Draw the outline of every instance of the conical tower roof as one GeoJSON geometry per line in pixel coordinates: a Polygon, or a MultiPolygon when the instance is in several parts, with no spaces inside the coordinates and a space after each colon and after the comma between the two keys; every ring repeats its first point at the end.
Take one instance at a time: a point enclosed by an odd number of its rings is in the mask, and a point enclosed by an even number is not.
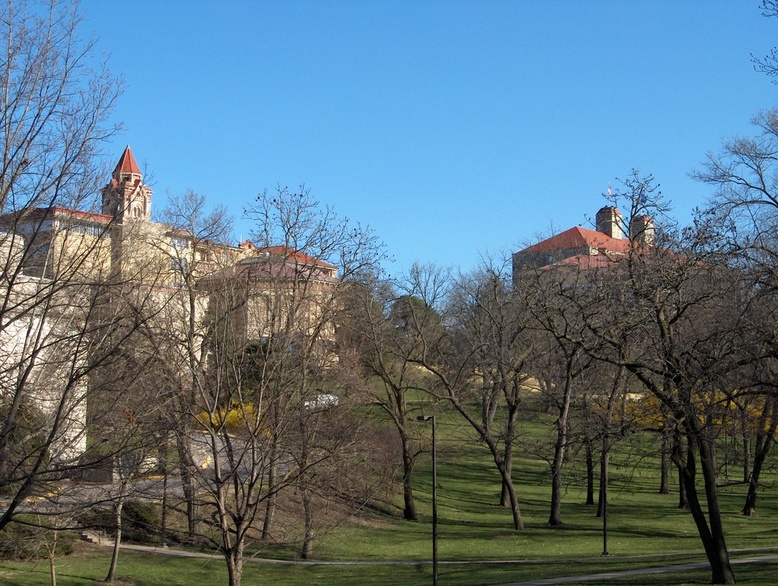
{"type": "Polygon", "coordinates": [[[131,173],[141,175],[140,169],[130,148],[128,145],[122,155],[113,173],[131,173]]]}

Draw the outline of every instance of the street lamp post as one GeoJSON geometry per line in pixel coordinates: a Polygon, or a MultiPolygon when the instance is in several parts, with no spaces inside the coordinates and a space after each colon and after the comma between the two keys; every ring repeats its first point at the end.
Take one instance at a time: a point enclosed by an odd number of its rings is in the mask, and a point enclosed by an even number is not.
{"type": "Polygon", "coordinates": [[[437,538],[437,469],[436,446],[436,422],[435,415],[429,416],[417,416],[418,421],[431,421],[432,425],[432,545],[433,567],[433,586],[438,586],[438,561],[437,538]]]}
{"type": "Polygon", "coordinates": [[[603,441],[603,451],[601,459],[601,497],[602,501],[601,506],[603,538],[603,549],[602,556],[609,556],[608,547],[608,475],[607,471],[608,449],[607,433],[603,441]]]}
{"type": "Polygon", "coordinates": [[[603,541],[603,549],[602,556],[609,556],[608,547],[608,528],[607,523],[608,513],[607,492],[607,488],[603,485],[602,510],[603,541]]]}

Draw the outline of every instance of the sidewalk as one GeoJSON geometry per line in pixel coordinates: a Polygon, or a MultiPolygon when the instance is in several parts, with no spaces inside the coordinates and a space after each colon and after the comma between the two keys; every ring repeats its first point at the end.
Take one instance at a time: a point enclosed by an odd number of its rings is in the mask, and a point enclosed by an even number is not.
{"type": "MultiPolygon", "coordinates": [[[[587,582],[601,582],[609,580],[636,576],[702,569],[706,569],[711,566],[705,562],[634,569],[576,576],[561,577],[531,581],[519,582],[497,585],[501,586],[538,586],[558,584],[565,584],[587,582]]],[[[751,563],[778,561],[778,554],[763,555],[730,560],[731,565],[739,565],[751,563]]]]}
{"type": "MultiPolygon", "coordinates": [[[[709,568],[708,562],[702,562],[641,568],[583,575],[561,577],[501,584],[495,586],[542,586],[560,584],[569,584],[590,582],[601,583],[608,580],[645,575],[652,575],[664,573],[704,569],[709,568]]],[[[351,565],[396,566],[431,565],[432,561],[322,561],[286,560],[252,557],[246,557],[245,563],[263,563],[285,565],[351,565]]],[[[121,543],[121,549],[158,555],[215,560],[223,560],[220,554],[191,551],[161,546],[148,546],[121,543]]],[[[766,555],[752,555],[741,558],[731,558],[731,565],[740,565],[752,563],[778,562],[778,554],[768,554],[766,555]]],[[[112,538],[101,537],[91,532],[83,532],[89,542],[105,547],[113,547],[112,538]]],[[[443,566],[497,563],[519,563],[515,561],[440,561],[438,565],[443,566]]]]}

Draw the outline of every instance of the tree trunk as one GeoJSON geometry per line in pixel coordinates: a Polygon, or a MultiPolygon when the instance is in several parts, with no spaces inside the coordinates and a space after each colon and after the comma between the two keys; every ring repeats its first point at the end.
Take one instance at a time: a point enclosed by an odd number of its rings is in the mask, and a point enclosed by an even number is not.
{"type": "Polygon", "coordinates": [[[304,536],[301,552],[302,559],[309,559],[312,555],[312,547],[314,536],[314,516],[313,505],[311,501],[311,481],[308,470],[309,460],[309,441],[311,438],[306,425],[307,421],[302,412],[299,414],[298,424],[301,437],[300,453],[298,463],[298,488],[301,494],[303,508],[304,536]]]}
{"type": "Polygon", "coordinates": [[[240,586],[242,578],[243,560],[243,550],[242,541],[235,544],[237,545],[235,547],[226,552],[226,556],[227,561],[229,586],[240,586]]]}
{"type": "Polygon", "coordinates": [[[515,530],[523,530],[524,526],[514,485],[513,485],[512,480],[505,467],[498,464],[503,480],[503,485],[508,494],[508,497],[512,514],[513,526],[515,530]]]}
{"type": "Polygon", "coordinates": [[[262,540],[266,541],[270,539],[277,499],[277,494],[276,489],[277,483],[278,467],[275,458],[275,448],[271,447],[271,462],[268,468],[268,474],[267,485],[268,493],[266,501],[262,529],[262,540]]]}
{"type": "Polygon", "coordinates": [[[671,455],[674,462],[676,463],[678,471],[679,495],[678,508],[684,509],[688,509],[689,505],[686,486],[686,478],[683,472],[682,443],[680,432],[676,429],[673,433],[673,443],[671,451],[671,455]]]}
{"type": "MultiPolygon", "coordinates": [[[[504,450],[504,456],[503,460],[505,468],[505,476],[512,479],[512,443],[507,443],[504,450]]],[[[503,479],[501,486],[500,506],[505,507],[511,506],[511,501],[509,492],[509,488],[503,479]]]]}
{"type": "MultiPolygon", "coordinates": [[[[512,407],[507,417],[509,419],[506,431],[506,448],[504,452],[506,459],[500,455],[499,449],[493,438],[485,433],[483,427],[479,430],[482,438],[487,444],[492,455],[495,464],[501,476],[502,491],[507,495],[507,503],[511,510],[513,522],[513,526],[515,530],[523,530],[524,526],[514,485],[512,481],[512,449],[510,449],[514,432],[515,420],[517,410],[512,407]]],[[[464,413],[459,408],[460,413],[464,413]]]]}
{"type": "Polygon", "coordinates": [[[557,433],[552,464],[552,480],[551,507],[548,525],[553,526],[562,526],[561,511],[562,487],[562,469],[564,464],[568,439],[568,424],[572,391],[572,376],[570,369],[572,357],[568,359],[568,368],[562,400],[562,404],[559,416],[557,420],[557,433]]]}
{"type": "Polygon", "coordinates": [[[663,417],[663,425],[661,435],[661,453],[660,476],[660,481],[659,494],[666,495],[670,494],[669,482],[671,458],[670,431],[668,425],[667,417],[663,417]]]}
{"type": "MultiPolygon", "coordinates": [[[[516,424],[519,402],[509,402],[509,409],[505,431],[503,457],[500,457],[498,446],[490,436],[484,437],[492,453],[494,461],[502,477],[502,492],[507,495],[507,503],[511,510],[514,530],[523,530],[524,526],[514,484],[512,480],[512,458],[516,424]]],[[[508,393],[505,393],[507,399],[508,393]]]]}
{"type": "Polygon", "coordinates": [[[186,504],[187,522],[187,534],[190,542],[194,541],[197,529],[196,485],[196,480],[191,471],[193,470],[195,465],[193,460],[188,439],[185,433],[180,432],[176,433],[177,447],[179,454],[179,466],[182,483],[182,488],[186,504]]]}
{"type": "MultiPolygon", "coordinates": [[[[748,482],[751,475],[751,446],[750,435],[748,427],[748,411],[746,407],[739,408],[740,431],[741,441],[743,472],[743,482],[748,482]]],[[[735,442],[735,451],[737,451],[737,442],[735,442]]]]}
{"type": "Polygon", "coordinates": [[[552,478],[552,486],[550,508],[550,516],[548,522],[549,526],[558,526],[562,525],[561,512],[562,486],[562,469],[564,462],[567,442],[566,421],[562,424],[561,417],[558,423],[558,430],[557,439],[551,468],[552,478]]]}
{"type": "Polygon", "coordinates": [[[594,505],[594,465],[592,447],[590,438],[585,438],[585,453],[587,476],[587,488],[586,505],[594,505]]]}
{"type": "Polygon", "coordinates": [[[756,501],[760,475],[772,441],[771,437],[763,438],[761,434],[758,434],[756,440],[753,469],[748,480],[748,490],[744,507],[741,512],[744,515],[753,517],[757,516],[756,509],[756,501]]]}
{"type": "Polygon", "coordinates": [[[678,509],[689,509],[689,503],[688,496],[686,488],[686,482],[684,474],[681,472],[679,472],[679,492],[678,509]]]}
{"type": "Polygon", "coordinates": [[[596,517],[600,518],[604,515],[605,504],[604,500],[606,494],[609,477],[609,458],[610,456],[608,447],[604,438],[603,440],[603,449],[600,470],[600,481],[598,505],[596,517]]]}
{"type": "Polygon", "coordinates": [[[55,559],[57,539],[57,530],[54,530],[53,535],[53,541],[48,551],[48,555],[50,567],[50,580],[51,586],[56,586],[56,570],[55,559]]]}
{"type": "Polygon", "coordinates": [[[758,483],[753,477],[749,480],[748,489],[743,509],[741,510],[741,514],[745,516],[753,517],[757,516],[756,508],[757,490],[758,483]]]}
{"type": "Polygon", "coordinates": [[[747,480],[749,486],[742,514],[749,516],[756,516],[756,502],[760,476],[765,461],[775,437],[776,428],[778,428],[778,410],[775,403],[775,398],[769,398],[766,403],[758,422],[758,431],[755,439],[753,468],[747,480]]]}
{"type": "MultiPolygon", "coordinates": [[[[262,541],[270,540],[277,501],[278,477],[279,439],[277,431],[273,428],[269,450],[269,460],[267,484],[267,496],[262,527],[262,541]]],[[[271,408],[270,412],[274,422],[278,416],[276,409],[278,407],[274,404],[271,408]]]]}
{"type": "Polygon", "coordinates": [[[552,464],[552,487],[550,507],[550,514],[548,522],[549,526],[562,526],[561,511],[562,481],[561,465],[556,462],[559,456],[555,452],[554,461],[552,464]]]}
{"type": "Polygon", "coordinates": [[[491,433],[493,427],[494,419],[498,405],[498,399],[500,388],[496,382],[491,381],[486,372],[483,374],[484,380],[482,387],[482,424],[487,433],[491,433]]]}
{"type": "Polygon", "coordinates": [[[118,501],[115,505],[114,513],[115,529],[116,534],[115,537],[111,560],[108,574],[106,578],[106,582],[113,582],[115,579],[122,534],[122,521],[123,497],[120,497],[118,501]]]}
{"type": "MultiPolygon", "coordinates": [[[[451,403],[454,407],[478,433],[481,438],[487,445],[497,469],[500,474],[503,488],[507,493],[513,521],[514,530],[523,530],[524,526],[511,474],[511,461],[506,462],[501,454],[498,444],[494,437],[488,434],[479,421],[473,418],[469,412],[453,397],[451,403]]],[[[505,436],[506,445],[510,445],[515,435],[515,429],[519,403],[517,401],[509,404],[505,436]]],[[[512,454],[511,450],[505,450],[506,455],[512,454]]]]}
{"type": "Polygon", "coordinates": [[[704,438],[698,438],[693,435],[699,433],[695,430],[690,430],[687,435],[687,457],[685,463],[677,461],[679,471],[683,473],[690,510],[704,547],[712,572],[712,584],[735,584],[735,578],[731,566],[725,541],[716,484],[716,469],[715,456],[710,443],[704,438]],[[705,516],[696,488],[696,462],[695,449],[699,453],[704,482],[708,513],[708,520],[705,516]]]}
{"type": "Polygon", "coordinates": [[[164,546],[166,542],[167,524],[167,510],[168,476],[168,439],[166,433],[160,449],[160,461],[163,477],[161,507],[161,541],[164,546]]]}
{"type": "Polygon", "coordinates": [[[312,505],[309,493],[306,487],[301,487],[304,518],[304,537],[301,552],[302,559],[310,559],[312,555],[312,546],[314,538],[313,516],[312,505]]]}
{"type": "MultiPolygon", "coordinates": [[[[514,503],[518,512],[518,503],[516,499],[515,490],[512,481],[512,472],[513,450],[516,433],[516,425],[519,403],[516,399],[516,395],[506,392],[503,385],[503,393],[508,404],[508,415],[505,428],[504,437],[504,445],[502,461],[503,466],[500,503],[501,506],[514,508],[514,503]],[[508,479],[507,484],[505,479],[508,479]]],[[[523,528],[520,512],[518,515],[519,525],[523,528]]],[[[516,515],[514,511],[514,525],[516,525],[516,515]]]]}
{"type": "Polygon", "coordinates": [[[417,520],[417,513],[414,499],[412,481],[413,471],[415,463],[411,450],[410,441],[404,429],[400,429],[402,451],[403,469],[403,485],[404,507],[403,515],[404,519],[411,521],[417,520]]]}

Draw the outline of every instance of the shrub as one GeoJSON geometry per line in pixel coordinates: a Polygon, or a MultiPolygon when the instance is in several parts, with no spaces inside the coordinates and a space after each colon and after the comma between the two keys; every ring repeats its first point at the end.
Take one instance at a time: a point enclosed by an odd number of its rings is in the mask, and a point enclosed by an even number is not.
{"type": "MultiPolygon", "coordinates": [[[[48,547],[54,542],[54,531],[47,528],[26,524],[23,517],[21,522],[9,523],[0,534],[0,558],[10,560],[23,560],[48,558],[49,553],[48,547]]],[[[69,555],[73,550],[73,545],[76,538],[75,533],[68,531],[58,531],[56,537],[55,556],[62,556],[69,555]]],[[[33,522],[32,518],[25,521],[33,522]]]]}
{"type": "Polygon", "coordinates": [[[123,537],[129,541],[144,542],[155,542],[158,538],[161,532],[161,516],[158,505],[142,501],[133,500],[125,503],[122,513],[123,525],[123,537]]]}
{"type": "MultiPolygon", "coordinates": [[[[138,500],[127,500],[122,509],[122,539],[142,543],[157,543],[161,531],[161,516],[158,505],[138,500]]],[[[82,527],[95,529],[104,532],[111,537],[115,535],[114,511],[109,508],[94,508],[83,513],[78,520],[82,527]]]]}

